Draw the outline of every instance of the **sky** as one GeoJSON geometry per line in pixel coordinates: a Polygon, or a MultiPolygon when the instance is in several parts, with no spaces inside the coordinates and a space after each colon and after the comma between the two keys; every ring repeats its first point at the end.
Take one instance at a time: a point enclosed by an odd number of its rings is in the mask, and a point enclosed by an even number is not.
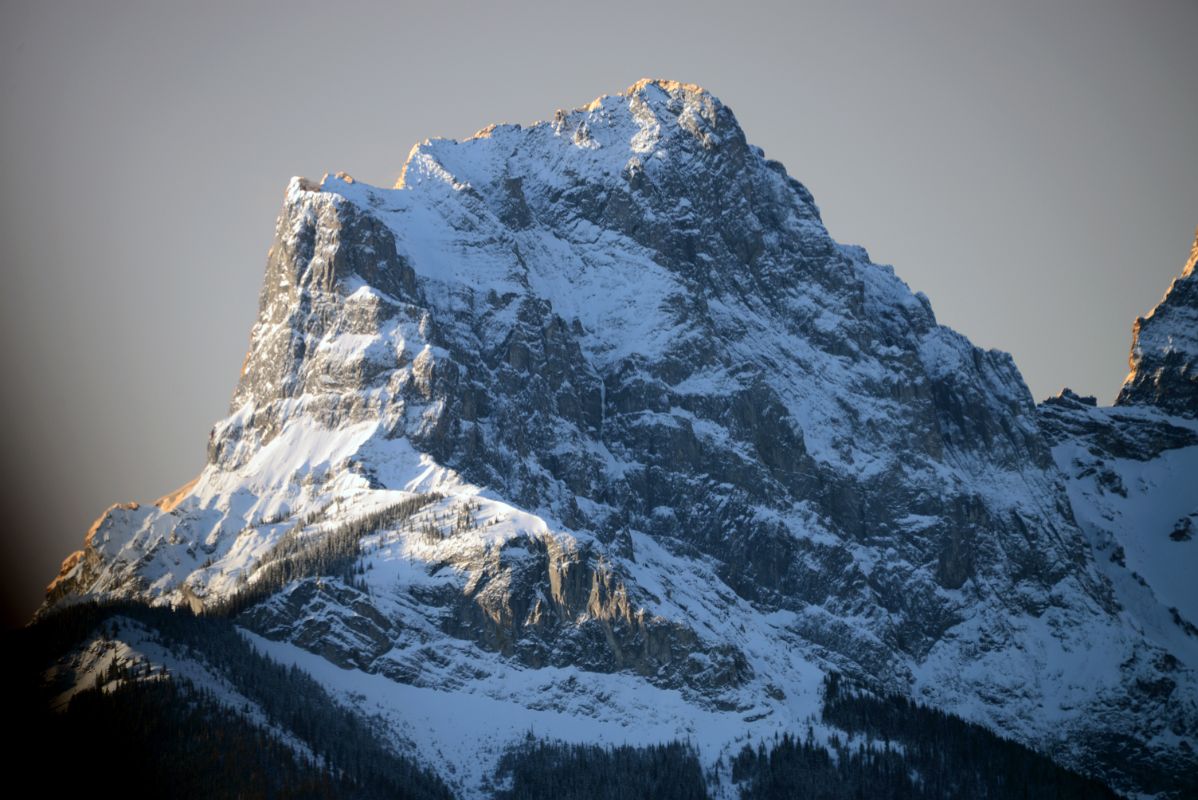
{"type": "Polygon", "coordinates": [[[1132,322],[1155,305],[1185,261],[1198,217],[1198,6],[1193,0],[942,2],[739,2],[337,3],[5,2],[0,7],[0,229],[4,286],[0,296],[5,531],[0,542],[0,624],[26,622],[63,557],[79,547],[90,522],[114,501],[148,502],[193,478],[204,465],[210,426],[225,414],[246,348],[274,224],[289,177],[345,171],[364,182],[392,186],[412,145],[428,137],[465,137],[492,122],[533,122],[651,76],[699,83],[733,109],[748,137],[812,191],[834,238],[863,246],[931,300],[938,318],[982,346],[1010,351],[1037,400],[1068,386],[1111,403],[1126,373],[1132,322]]]}

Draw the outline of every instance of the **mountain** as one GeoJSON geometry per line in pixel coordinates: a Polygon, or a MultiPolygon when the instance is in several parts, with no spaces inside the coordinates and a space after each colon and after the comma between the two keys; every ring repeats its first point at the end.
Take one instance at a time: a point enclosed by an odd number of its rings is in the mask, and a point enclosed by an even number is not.
{"type": "MultiPolygon", "coordinates": [[[[381,739],[433,770],[459,795],[492,792],[502,759],[526,734],[585,745],[689,742],[715,793],[735,797],[732,759],[746,744],[803,731],[831,743],[838,726],[821,717],[833,673],[878,696],[907,697],[1027,745],[1125,792],[1182,792],[1198,768],[1192,744],[1198,734],[1198,607],[1183,566],[1195,563],[1192,538],[1156,535],[1156,520],[1187,511],[1198,435],[1193,388],[1193,260],[1158,310],[1138,324],[1132,374],[1116,408],[1102,410],[1070,393],[1037,407],[1012,360],[937,324],[928,301],[861,249],[831,239],[808,190],[746,139],[729,107],[698,86],[649,79],[542,123],[488,127],[466,141],[432,140],[413,147],[395,189],[374,188],[343,175],[289,182],[268,260],[256,324],[228,416],[212,429],[206,466],[196,480],[152,505],[118,504],[102,514],[51,585],[39,619],[84,600],[135,601],[229,619],[265,655],[308,672],[335,700],[371,719],[381,739]]],[[[66,685],[92,679],[114,649],[90,639],[54,668],[66,685]]],[[[217,667],[182,664],[144,632],[122,646],[201,676],[217,667]]]]}
{"type": "Polygon", "coordinates": [[[1198,257],[1198,230],[1194,243],[1180,277],[1174,280],[1161,303],[1145,317],[1137,319],[1133,328],[1134,338],[1130,359],[1131,370],[1116,401],[1117,405],[1152,405],[1171,413],[1191,417],[1198,415],[1198,279],[1194,272],[1198,257]]]}

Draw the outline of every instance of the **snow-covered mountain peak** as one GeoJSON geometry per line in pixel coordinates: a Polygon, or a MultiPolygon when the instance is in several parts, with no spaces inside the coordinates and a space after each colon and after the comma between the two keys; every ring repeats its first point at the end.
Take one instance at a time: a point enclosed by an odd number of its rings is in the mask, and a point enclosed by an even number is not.
{"type": "MultiPolygon", "coordinates": [[[[270,251],[251,343],[228,416],[213,427],[204,474],[159,506],[110,508],[52,587],[49,605],[85,597],[126,597],[240,614],[241,624],[380,683],[453,694],[465,715],[500,741],[512,732],[496,721],[550,708],[583,736],[607,731],[658,707],[653,736],[699,737],[712,764],[734,738],[790,731],[816,708],[820,673],[831,668],[969,717],[1011,735],[1118,772],[1107,735],[1117,728],[1151,739],[1194,728],[1194,654],[1183,631],[1148,593],[1134,594],[1154,628],[1148,635],[1123,610],[1076,519],[1055,459],[1073,455],[1044,437],[1044,418],[1067,438],[1096,425],[1071,398],[1042,415],[1008,354],[981,349],[935,321],[928,301],[861,249],[832,240],[807,189],[747,141],[729,108],[696,86],[645,80],[627,90],[530,126],[496,125],[467,140],[429,140],[412,149],[399,188],[374,188],[343,174],[289,182],[270,251]],[[578,672],[596,695],[579,694],[578,672]]],[[[1151,424],[1135,440],[1184,442],[1171,426],[1151,424]]]]}
{"type": "MultiPolygon", "coordinates": [[[[571,111],[559,110],[552,119],[527,126],[514,124],[490,125],[466,140],[436,139],[417,144],[408,156],[398,187],[419,191],[444,184],[458,190],[470,188],[487,195],[489,187],[502,186],[507,194],[522,194],[524,203],[533,191],[558,196],[578,181],[617,182],[669,195],[676,202],[691,198],[679,195],[680,184],[662,188],[659,178],[667,174],[675,179],[689,174],[698,195],[711,187],[713,178],[724,181],[750,161],[766,164],[761,150],[749,146],[731,110],[710,93],[694,85],[662,80],[642,80],[620,94],[604,96],[571,111]]],[[[804,216],[818,216],[809,197],[804,216]]],[[[785,175],[779,164],[768,161],[771,168],[785,175]]]]}

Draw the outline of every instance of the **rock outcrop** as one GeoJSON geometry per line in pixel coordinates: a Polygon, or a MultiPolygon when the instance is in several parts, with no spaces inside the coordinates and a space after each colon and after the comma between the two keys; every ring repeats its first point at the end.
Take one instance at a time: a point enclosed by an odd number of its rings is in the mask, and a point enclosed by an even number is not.
{"type": "Polygon", "coordinates": [[[1172,414],[1198,417],[1198,278],[1195,274],[1195,267],[1198,262],[1198,230],[1190,254],[1180,276],[1173,281],[1161,302],[1146,316],[1137,319],[1133,327],[1134,340],[1129,360],[1131,370],[1116,400],[1116,405],[1154,405],[1172,414]]]}

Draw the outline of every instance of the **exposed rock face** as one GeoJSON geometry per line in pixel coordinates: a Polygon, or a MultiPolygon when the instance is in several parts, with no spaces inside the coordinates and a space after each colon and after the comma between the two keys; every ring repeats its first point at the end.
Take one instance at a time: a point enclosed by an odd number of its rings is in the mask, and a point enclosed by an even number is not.
{"type": "MultiPolygon", "coordinates": [[[[1198,518],[1198,419],[1167,414],[1154,405],[1102,407],[1067,390],[1039,406],[1042,427],[1063,475],[1076,519],[1089,540],[1096,564],[1114,590],[1122,615],[1133,623],[1146,640],[1158,643],[1165,652],[1147,658],[1141,653],[1127,671],[1128,694],[1105,713],[1117,714],[1114,708],[1156,709],[1173,734],[1193,741],[1193,688],[1181,689],[1198,659],[1198,595],[1192,573],[1198,561],[1198,544],[1186,535],[1198,518]],[[1178,702],[1187,710],[1178,714],[1178,702]]],[[[1184,772],[1193,768],[1189,761],[1183,769],[1154,757],[1145,731],[1132,728],[1096,734],[1113,759],[1121,760],[1129,785],[1149,794],[1193,783],[1184,772]]]]}
{"type": "Polygon", "coordinates": [[[1133,327],[1134,339],[1129,361],[1131,370],[1116,400],[1116,405],[1155,405],[1172,414],[1198,417],[1198,277],[1195,273],[1195,266],[1198,261],[1198,230],[1194,243],[1180,277],[1174,280],[1159,305],[1145,317],[1138,318],[1133,327]]]}
{"type": "MultiPolygon", "coordinates": [[[[1143,633],[1123,615],[1114,583],[1095,562],[1035,406],[1008,354],[980,349],[935,321],[928,302],[864,252],[832,241],[807,190],[745,139],[730,109],[696,86],[648,80],[542,124],[490,127],[468,141],[428,141],[411,151],[400,187],[385,191],[341,177],[291,182],[278,223],[250,348],[229,416],[212,430],[208,466],[195,486],[163,507],[110,512],[56,582],[53,600],[95,593],[210,606],[261,579],[281,545],[313,542],[417,492],[445,496],[401,524],[382,525],[362,538],[362,585],[306,578],[243,613],[242,620],[259,633],[408,686],[448,689],[525,709],[562,708],[597,726],[672,709],[659,730],[689,736],[712,719],[733,738],[790,729],[815,707],[820,670],[830,666],[979,720],[1126,786],[1145,785],[1112,734],[1155,741],[1144,761],[1193,766],[1193,753],[1178,743],[1198,735],[1193,651],[1174,637],[1143,633]],[[579,670],[597,694],[580,701],[579,670]]],[[[1088,422],[1060,417],[1061,437],[1088,422]]],[[[477,725],[495,725],[479,699],[477,725]]],[[[1185,437],[1163,428],[1136,437],[1185,437]]]]}

